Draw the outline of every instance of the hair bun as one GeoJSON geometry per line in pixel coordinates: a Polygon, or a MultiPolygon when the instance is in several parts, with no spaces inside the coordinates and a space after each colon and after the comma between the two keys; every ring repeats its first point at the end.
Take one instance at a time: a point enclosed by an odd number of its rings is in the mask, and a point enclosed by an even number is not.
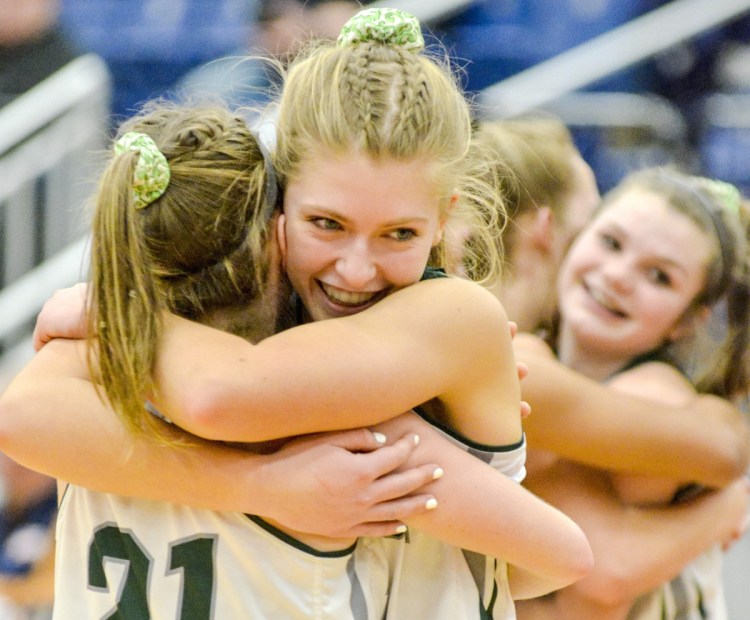
{"type": "Polygon", "coordinates": [[[344,25],[337,40],[339,46],[344,47],[366,42],[376,42],[392,46],[397,46],[415,52],[421,51],[425,46],[420,24],[416,17],[402,10],[390,8],[372,8],[360,11],[350,18],[344,25]]]}

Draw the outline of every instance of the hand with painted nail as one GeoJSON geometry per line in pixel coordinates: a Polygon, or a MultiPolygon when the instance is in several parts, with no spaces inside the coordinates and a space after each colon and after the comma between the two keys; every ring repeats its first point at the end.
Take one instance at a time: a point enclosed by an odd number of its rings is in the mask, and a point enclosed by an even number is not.
{"type": "Polygon", "coordinates": [[[414,432],[390,440],[382,434],[364,429],[353,430],[318,434],[292,440],[273,455],[267,469],[268,475],[267,512],[261,515],[275,520],[288,528],[328,537],[387,536],[403,530],[403,520],[431,509],[437,505],[434,496],[421,493],[421,488],[443,474],[437,464],[405,465],[419,442],[414,432]]]}

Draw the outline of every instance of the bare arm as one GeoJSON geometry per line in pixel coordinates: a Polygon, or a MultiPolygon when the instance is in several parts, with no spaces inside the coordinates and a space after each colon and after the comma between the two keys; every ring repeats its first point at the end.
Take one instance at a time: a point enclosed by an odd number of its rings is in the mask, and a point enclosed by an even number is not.
{"type": "MultiPolygon", "coordinates": [[[[290,528],[323,535],[341,535],[345,523],[366,513],[371,521],[387,520],[368,524],[372,533],[393,533],[395,518],[410,517],[409,523],[448,542],[517,563],[519,580],[524,577],[524,591],[538,594],[567,585],[584,574],[590,566],[590,552],[584,536],[573,522],[483,463],[446,441],[416,416],[402,416],[380,428],[391,437],[406,436],[398,444],[377,450],[374,454],[352,454],[343,448],[332,454],[331,440],[324,437],[289,443],[280,453],[264,457],[230,449],[217,443],[199,442],[199,446],[173,449],[126,433],[112,412],[103,407],[89,382],[80,377],[54,380],[81,360],[84,342],[54,341],[46,346],[0,398],[0,440],[15,459],[54,476],[104,492],[165,500],[217,509],[237,509],[274,518],[290,528]],[[431,479],[435,466],[411,466],[435,453],[447,474],[414,497],[387,501],[431,479]],[[423,439],[400,475],[382,476],[399,462],[392,456],[383,462],[371,460],[365,468],[363,461],[392,450],[401,462],[412,451],[414,431],[423,439]],[[424,510],[426,498],[437,496],[439,507],[421,520],[415,514],[424,510]],[[331,505],[344,515],[332,514],[331,505]]],[[[365,449],[369,432],[357,430],[360,442],[365,449]]],[[[350,527],[349,534],[367,531],[350,527]]]]}
{"type": "Polygon", "coordinates": [[[561,512],[468,453],[448,442],[415,414],[406,414],[375,427],[392,436],[411,430],[419,435],[420,443],[414,455],[439,455],[446,474],[426,488],[438,499],[438,509],[406,519],[407,523],[452,545],[502,559],[510,564],[509,577],[512,593],[515,599],[538,596],[565,586],[579,579],[591,570],[592,558],[590,547],[579,526],[561,512]]]}
{"type": "MultiPolygon", "coordinates": [[[[609,386],[618,392],[648,399],[656,403],[677,406],[686,406],[696,395],[695,389],[683,375],[670,365],[658,361],[641,364],[614,377],[609,386]]],[[[629,505],[654,505],[670,503],[681,486],[692,481],[661,476],[656,476],[618,472],[611,472],[610,476],[614,489],[621,501],[629,505]]],[[[651,412],[655,415],[659,414],[659,410],[651,412]]]]}
{"type": "Polygon", "coordinates": [[[518,346],[516,356],[529,367],[529,373],[523,384],[523,396],[530,404],[533,412],[524,423],[530,446],[548,450],[591,466],[691,480],[710,486],[722,486],[742,475],[747,468],[750,451],[750,435],[747,424],[738,410],[726,401],[712,396],[697,397],[689,407],[671,407],[657,404],[648,400],[618,393],[569,369],[550,357],[518,346]]]}
{"type": "Polygon", "coordinates": [[[211,439],[259,441],[286,435],[375,424],[437,397],[452,411],[461,411],[462,417],[446,421],[474,440],[497,444],[516,442],[520,436],[519,406],[520,394],[507,321],[501,306],[491,294],[474,284],[453,278],[418,283],[391,295],[365,311],[349,317],[299,326],[271,337],[254,346],[236,337],[175,317],[168,317],[157,366],[158,408],[190,432],[211,439]],[[472,419],[472,412],[493,408],[496,423],[487,425],[486,418],[472,419]],[[258,424],[256,414],[263,416],[263,424],[258,424]]]}
{"type": "Polygon", "coordinates": [[[714,544],[722,544],[736,536],[747,513],[748,487],[744,480],[737,480],[723,490],[707,494],[687,504],[666,508],[636,508],[623,506],[611,490],[606,474],[570,463],[558,465],[532,483],[531,488],[550,501],[578,522],[586,533],[594,552],[595,566],[591,574],[556,596],[582,596],[606,607],[629,606],[636,597],[652,590],[680,573],[687,564],[714,544]]]}
{"type": "Polygon", "coordinates": [[[263,456],[194,438],[191,446],[172,448],[157,443],[147,437],[128,434],[111,410],[103,405],[88,379],[82,358],[85,342],[57,340],[44,347],[0,397],[0,449],[25,466],[69,482],[100,491],[215,509],[248,512],[273,518],[293,528],[332,537],[392,534],[401,519],[423,509],[430,495],[419,492],[418,488],[432,479],[435,463],[405,468],[402,473],[387,474],[403,464],[414,448],[412,435],[382,449],[369,431],[363,429],[294,441],[275,454],[263,456]]]}

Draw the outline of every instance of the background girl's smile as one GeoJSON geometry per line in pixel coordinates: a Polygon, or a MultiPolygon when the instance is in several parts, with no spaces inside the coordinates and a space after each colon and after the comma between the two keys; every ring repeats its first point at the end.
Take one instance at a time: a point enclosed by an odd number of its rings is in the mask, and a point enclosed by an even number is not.
{"type": "Polygon", "coordinates": [[[599,355],[608,360],[608,372],[634,356],[647,352],[676,337],[695,298],[702,289],[712,248],[710,242],[694,222],[671,207],[659,195],[639,189],[628,191],[606,207],[581,234],[572,247],[562,267],[559,282],[561,322],[560,354],[572,362],[585,350],[590,358],[599,355]]]}

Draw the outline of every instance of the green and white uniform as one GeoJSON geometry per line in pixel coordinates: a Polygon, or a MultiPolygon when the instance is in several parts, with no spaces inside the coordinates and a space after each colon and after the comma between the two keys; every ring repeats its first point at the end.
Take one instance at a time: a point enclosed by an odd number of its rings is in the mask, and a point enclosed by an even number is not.
{"type": "MultiPolygon", "coordinates": [[[[181,620],[325,620],[511,620],[515,618],[505,564],[446,544],[415,531],[397,537],[360,539],[349,548],[334,552],[319,552],[254,516],[200,509],[157,501],[120,497],[68,484],[60,506],[57,524],[56,573],[54,619],[181,620]]],[[[513,446],[491,447],[475,444],[428,420],[453,442],[520,483],[525,473],[525,439],[513,446]]],[[[425,279],[445,276],[436,270],[427,270],[425,279]]]]}
{"type": "Polygon", "coordinates": [[[302,619],[383,620],[388,582],[381,568],[389,563],[377,555],[384,551],[372,548],[369,540],[361,540],[348,549],[336,552],[318,552],[292,539],[261,520],[238,513],[223,513],[160,502],[114,496],[71,485],[64,492],[57,524],[56,574],[54,618],[60,620],[117,618],[121,620],[175,620],[242,619],[295,620],[302,619]],[[374,574],[368,567],[382,571],[374,574]]]}
{"type": "MultiPolygon", "coordinates": [[[[505,564],[446,544],[414,530],[403,536],[387,538],[362,538],[349,548],[333,552],[319,552],[257,518],[239,513],[211,511],[157,501],[127,498],[68,485],[62,498],[57,523],[56,574],[54,616],[55,620],[117,618],[121,620],[161,619],[202,620],[223,618],[366,620],[425,618],[440,620],[508,620],[516,618],[508,586],[505,564]]],[[[509,448],[489,448],[458,440],[452,433],[448,438],[517,481],[523,476],[525,441],[509,448]]]]}
{"type": "Polygon", "coordinates": [[[638,599],[628,615],[628,620],[725,620],[729,618],[724,595],[722,572],[722,561],[723,553],[718,545],[706,552],[684,568],[680,575],[668,583],[663,585],[655,591],[638,599]]]}
{"type": "MultiPolygon", "coordinates": [[[[390,620],[419,619],[460,620],[514,620],[516,616],[507,578],[507,564],[489,557],[452,546],[412,529],[404,536],[394,557],[392,548],[385,556],[391,558],[391,586],[386,617],[390,620]]],[[[428,420],[450,440],[516,482],[521,482],[525,475],[526,442],[524,438],[516,445],[495,447],[476,444],[428,420]]]]}

